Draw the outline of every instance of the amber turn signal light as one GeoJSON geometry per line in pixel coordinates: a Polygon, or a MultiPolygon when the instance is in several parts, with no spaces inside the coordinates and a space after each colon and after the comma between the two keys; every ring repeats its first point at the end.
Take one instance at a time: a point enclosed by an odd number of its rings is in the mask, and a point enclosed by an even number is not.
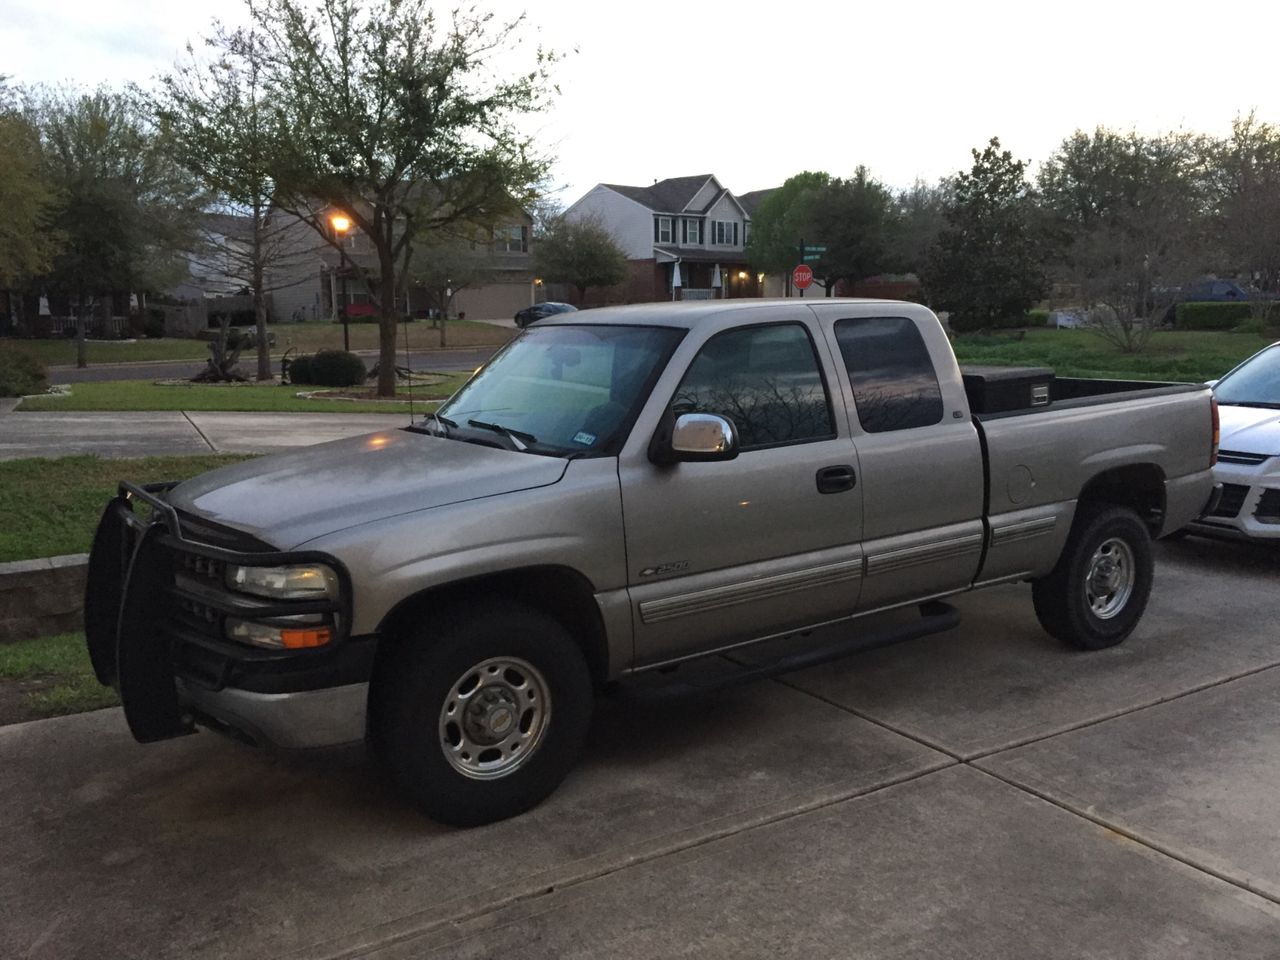
{"type": "Polygon", "coordinates": [[[327,645],[332,637],[328,627],[313,629],[284,629],[280,631],[280,635],[283,647],[287,649],[295,649],[312,648],[327,645]]]}

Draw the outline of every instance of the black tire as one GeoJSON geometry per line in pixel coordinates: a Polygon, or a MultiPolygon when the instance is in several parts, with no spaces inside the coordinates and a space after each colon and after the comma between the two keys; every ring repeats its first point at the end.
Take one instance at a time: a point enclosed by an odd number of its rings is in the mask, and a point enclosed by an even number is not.
{"type": "Polygon", "coordinates": [[[1057,566],[1046,577],[1033,582],[1033,599],[1037,617],[1046,631],[1056,638],[1083,649],[1098,650],[1117,645],[1126,639],[1137,625],[1147,605],[1153,581],[1153,563],[1149,530],[1135,512],[1128,508],[1097,503],[1080,503],[1071,531],[1057,566]],[[1127,594],[1122,589],[1108,593],[1109,574],[1127,564],[1131,572],[1127,594]],[[1090,581],[1090,571],[1101,550],[1096,580],[1090,581]]]}
{"type": "Polygon", "coordinates": [[[432,611],[430,635],[401,636],[380,656],[370,695],[370,743],[403,791],[429,818],[465,828],[511,817],[534,807],[559,785],[577,760],[590,723],[594,693],[590,674],[580,648],[560,623],[536,610],[516,604],[479,602],[469,609],[432,611]],[[461,680],[487,672],[490,662],[516,664],[510,675],[504,667],[491,680],[478,680],[474,691],[497,698],[486,712],[480,699],[464,702],[472,693],[459,694],[461,680]],[[499,743],[466,739],[475,730],[496,737],[482,719],[467,727],[473,707],[485,718],[497,710],[509,735],[499,743]],[[544,710],[535,739],[508,747],[522,735],[526,716],[533,716],[534,690],[545,691],[537,705],[544,710]],[[497,764],[513,763],[508,773],[480,770],[483,754],[498,753],[497,764]],[[454,723],[443,713],[451,704],[460,705],[454,723]],[[528,688],[503,678],[520,677],[528,688]],[[514,752],[519,746],[529,747],[522,756],[514,752]],[[460,769],[465,757],[471,773],[460,769]]]}

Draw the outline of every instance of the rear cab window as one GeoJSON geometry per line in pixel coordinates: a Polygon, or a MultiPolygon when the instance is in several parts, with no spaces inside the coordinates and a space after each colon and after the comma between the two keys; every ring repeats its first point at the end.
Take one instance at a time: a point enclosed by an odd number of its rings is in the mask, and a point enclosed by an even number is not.
{"type": "Polygon", "coordinates": [[[837,320],[834,326],[837,343],[850,380],[858,420],[865,433],[877,433],[930,426],[942,422],[944,410],[942,394],[931,356],[916,324],[906,317],[870,317],[837,320]]]}

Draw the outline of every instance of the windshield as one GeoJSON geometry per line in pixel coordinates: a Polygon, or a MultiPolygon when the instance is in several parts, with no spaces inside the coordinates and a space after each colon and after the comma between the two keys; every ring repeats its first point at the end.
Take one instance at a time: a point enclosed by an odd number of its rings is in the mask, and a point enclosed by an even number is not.
{"type": "Polygon", "coordinates": [[[1213,389],[1220,404],[1272,407],[1280,408],[1280,345],[1274,345],[1249,360],[1219,382],[1213,389]]]}
{"type": "Polygon", "coordinates": [[[439,416],[464,429],[491,437],[496,433],[509,438],[514,434],[513,448],[551,455],[578,454],[612,455],[617,452],[650,388],[684,331],[657,327],[586,325],[532,327],[505,348],[439,410],[439,416]]]}

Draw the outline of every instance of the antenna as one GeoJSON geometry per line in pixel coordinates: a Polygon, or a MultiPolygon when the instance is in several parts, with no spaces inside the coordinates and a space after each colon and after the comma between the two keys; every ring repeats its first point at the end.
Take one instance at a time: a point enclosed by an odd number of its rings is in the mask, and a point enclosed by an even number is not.
{"type": "Polygon", "coordinates": [[[406,356],[406,376],[409,407],[410,426],[413,426],[413,417],[412,372],[409,338],[409,326],[411,318],[406,315],[404,328],[405,334],[406,356]]]}

